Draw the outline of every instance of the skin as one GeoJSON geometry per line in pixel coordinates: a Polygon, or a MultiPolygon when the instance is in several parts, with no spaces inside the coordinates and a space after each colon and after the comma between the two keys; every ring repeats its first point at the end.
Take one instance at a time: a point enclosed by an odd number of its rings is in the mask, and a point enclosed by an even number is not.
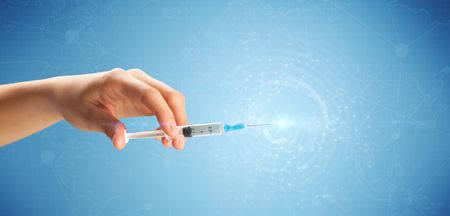
{"type": "Polygon", "coordinates": [[[120,69],[114,69],[110,71],[90,74],[57,77],[41,80],[2,85],[0,85],[0,132],[0,146],[4,146],[42,130],[64,119],[75,127],[84,131],[103,132],[112,140],[114,147],[121,151],[126,145],[124,134],[126,127],[119,119],[123,117],[148,116],[156,116],[161,128],[171,139],[164,138],[161,140],[164,146],[182,150],[185,145],[185,138],[178,135],[177,125],[184,125],[188,124],[187,116],[185,108],[185,97],[180,93],[169,86],[151,77],[141,70],[137,69],[126,70],[120,69]]]}

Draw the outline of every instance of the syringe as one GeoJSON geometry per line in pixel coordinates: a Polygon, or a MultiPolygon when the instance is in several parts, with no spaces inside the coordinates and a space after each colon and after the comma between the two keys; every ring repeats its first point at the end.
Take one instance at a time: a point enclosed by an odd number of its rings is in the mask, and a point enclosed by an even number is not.
{"type": "MultiPolygon", "coordinates": [[[[186,137],[192,137],[213,136],[222,135],[226,132],[239,130],[243,129],[247,127],[266,126],[273,125],[269,123],[265,124],[248,124],[240,123],[234,124],[212,123],[207,123],[203,124],[198,124],[190,125],[178,126],[179,130],[179,135],[186,137]]],[[[125,133],[125,137],[127,144],[130,139],[160,138],[168,137],[162,130],[155,130],[151,131],[147,131],[130,133],[125,133]]]]}

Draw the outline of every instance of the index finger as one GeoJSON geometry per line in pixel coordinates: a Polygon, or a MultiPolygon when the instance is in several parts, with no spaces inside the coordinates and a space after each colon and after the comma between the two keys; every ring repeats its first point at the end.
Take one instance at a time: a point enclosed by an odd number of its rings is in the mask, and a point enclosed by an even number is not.
{"type": "Polygon", "coordinates": [[[131,99],[137,100],[137,103],[143,103],[150,111],[154,113],[162,129],[165,133],[171,137],[176,137],[178,134],[178,129],[176,126],[175,118],[173,114],[171,109],[159,91],[155,88],[131,76],[125,76],[120,77],[121,88],[120,89],[122,93],[131,99]]]}
{"type": "Polygon", "coordinates": [[[141,81],[153,87],[159,91],[171,109],[175,119],[177,125],[187,125],[188,121],[185,102],[186,101],[185,96],[166,84],[162,82],[151,77],[143,71],[139,69],[131,69],[129,71],[132,76],[141,81]]]}

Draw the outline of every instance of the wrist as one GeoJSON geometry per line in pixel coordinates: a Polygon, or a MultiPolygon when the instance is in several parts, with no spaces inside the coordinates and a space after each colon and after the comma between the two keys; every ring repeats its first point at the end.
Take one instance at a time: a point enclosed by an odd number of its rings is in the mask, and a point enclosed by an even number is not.
{"type": "Polygon", "coordinates": [[[62,86],[61,84],[63,77],[55,77],[51,78],[45,79],[38,81],[36,88],[37,91],[40,97],[44,104],[43,107],[43,111],[48,114],[46,115],[52,116],[56,120],[62,120],[63,118],[58,108],[59,107],[58,103],[60,96],[64,91],[61,87],[62,86]]]}

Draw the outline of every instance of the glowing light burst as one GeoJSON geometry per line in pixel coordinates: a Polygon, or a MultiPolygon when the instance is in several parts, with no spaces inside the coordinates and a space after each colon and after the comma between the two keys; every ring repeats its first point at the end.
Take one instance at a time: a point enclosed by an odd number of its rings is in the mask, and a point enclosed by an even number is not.
{"type": "Polygon", "coordinates": [[[294,122],[291,122],[284,119],[280,119],[280,120],[273,122],[273,126],[274,125],[281,127],[291,126],[294,125],[294,122]]]}
{"type": "MultiPolygon", "coordinates": [[[[257,76],[249,74],[254,85],[242,84],[243,88],[239,91],[242,95],[235,97],[241,99],[239,107],[246,107],[248,111],[242,110],[236,112],[235,119],[241,119],[245,122],[270,122],[274,125],[255,128],[253,132],[247,133],[245,138],[240,137],[235,140],[245,144],[236,146],[238,154],[234,154],[239,158],[244,158],[244,163],[248,162],[249,166],[264,178],[268,178],[268,183],[275,185],[286,185],[286,181],[295,181],[295,184],[302,184],[308,182],[323,171],[329,154],[334,149],[326,141],[326,134],[329,127],[329,117],[328,110],[319,93],[306,80],[298,78],[294,73],[264,73],[257,76]]],[[[234,163],[240,159],[232,159],[234,163]]],[[[242,163],[235,165],[242,167],[242,163]]]]}
{"type": "Polygon", "coordinates": [[[286,120],[284,119],[280,119],[278,120],[273,122],[269,125],[273,127],[267,127],[261,128],[262,131],[265,137],[273,144],[284,144],[288,143],[291,138],[290,137],[289,139],[290,135],[285,135],[291,133],[291,134],[296,133],[295,128],[289,127],[294,125],[294,123],[286,120]]]}
{"type": "MultiPolygon", "coordinates": [[[[296,43],[287,43],[288,49],[277,52],[278,48],[271,48],[271,53],[263,53],[259,52],[232,70],[223,78],[224,89],[231,85],[236,86],[234,95],[229,96],[235,104],[236,110],[229,110],[227,118],[250,123],[272,123],[273,125],[254,128],[243,137],[236,136],[230,137],[228,142],[234,144],[232,150],[222,149],[217,153],[216,158],[227,158],[226,166],[230,168],[229,172],[235,174],[237,170],[246,169],[250,173],[254,172],[264,183],[282,188],[298,186],[313,183],[315,179],[327,170],[332,155],[339,140],[335,139],[336,127],[339,118],[334,109],[326,106],[336,98],[337,88],[322,81],[329,79],[322,76],[324,71],[336,70],[345,71],[341,66],[337,65],[324,56],[318,57],[311,53],[302,53],[301,50],[318,51],[307,47],[302,47],[302,42],[296,43]],[[293,44],[301,47],[292,48],[293,44]]],[[[279,45],[285,43],[280,41],[279,45]]]]}

